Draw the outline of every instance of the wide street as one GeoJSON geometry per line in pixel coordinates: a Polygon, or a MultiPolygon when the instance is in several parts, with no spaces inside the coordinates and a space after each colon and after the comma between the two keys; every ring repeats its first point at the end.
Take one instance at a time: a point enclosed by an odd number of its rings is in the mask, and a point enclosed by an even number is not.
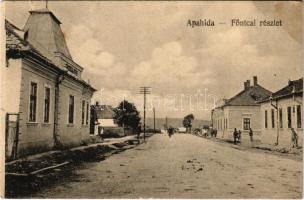
{"type": "Polygon", "coordinates": [[[259,152],[238,150],[209,140],[186,134],[175,134],[170,138],[165,134],[159,134],[151,137],[146,142],[134,148],[112,156],[102,162],[91,162],[83,164],[75,170],[75,175],[55,185],[44,188],[40,191],[35,193],[32,197],[65,198],[159,198],[302,198],[302,165],[300,161],[259,152]]]}

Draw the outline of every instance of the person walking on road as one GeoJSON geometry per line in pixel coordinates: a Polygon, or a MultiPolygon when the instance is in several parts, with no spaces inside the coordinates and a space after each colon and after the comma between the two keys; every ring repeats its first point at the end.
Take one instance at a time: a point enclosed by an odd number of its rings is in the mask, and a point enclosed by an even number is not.
{"type": "Polygon", "coordinates": [[[253,142],[253,132],[251,128],[249,130],[250,141],[253,142]]]}
{"type": "Polygon", "coordinates": [[[173,130],[174,131],[172,127],[169,127],[168,132],[169,139],[173,134],[173,130]]]}
{"type": "Polygon", "coordinates": [[[295,130],[293,129],[295,128],[291,128],[291,136],[292,144],[292,148],[296,147],[297,149],[298,145],[298,136],[295,130]]]}
{"type": "Polygon", "coordinates": [[[238,143],[237,142],[237,137],[238,133],[236,128],[235,127],[233,134],[234,140],[234,144],[238,143]]]}

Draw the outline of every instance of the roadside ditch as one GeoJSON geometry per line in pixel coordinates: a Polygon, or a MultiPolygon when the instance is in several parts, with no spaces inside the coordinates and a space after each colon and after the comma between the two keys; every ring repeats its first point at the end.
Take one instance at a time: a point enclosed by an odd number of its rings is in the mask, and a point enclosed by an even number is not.
{"type": "Polygon", "coordinates": [[[126,141],[108,144],[100,143],[77,147],[71,149],[60,151],[54,151],[46,152],[42,154],[12,161],[5,164],[5,198],[15,198],[27,196],[36,191],[44,187],[62,179],[72,174],[72,171],[83,162],[96,162],[101,161],[114,154],[116,154],[139,145],[137,139],[130,139],[126,141]]]}

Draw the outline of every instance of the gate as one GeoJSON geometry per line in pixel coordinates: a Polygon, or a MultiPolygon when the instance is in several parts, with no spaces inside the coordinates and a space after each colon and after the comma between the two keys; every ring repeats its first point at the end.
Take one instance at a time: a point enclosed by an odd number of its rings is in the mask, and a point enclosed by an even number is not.
{"type": "Polygon", "coordinates": [[[17,154],[19,137],[19,114],[17,113],[8,113],[6,114],[5,123],[5,157],[7,161],[9,160],[13,160],[17,158],[17,154]]]}

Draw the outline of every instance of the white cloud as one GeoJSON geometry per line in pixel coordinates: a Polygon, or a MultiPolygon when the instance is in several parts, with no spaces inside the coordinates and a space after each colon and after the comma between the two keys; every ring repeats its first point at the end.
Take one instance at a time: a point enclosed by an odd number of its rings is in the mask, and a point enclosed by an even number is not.
{"type": "Polygon", "coordinates": [[[93,30],[82,24],[72,26],[70,33],[69,31],[68,40],[69,44],[68,45],[72,55],[75,61],[82,66],[91,73],[99,75],[106,73],[108,68],[114,65],[115,56],[109,52],[103,49],[103,46],[100,41],[95,38],[94,39],[93,30]]]}
{"type": "Polygon", "coordinates": [[[208,74],[203,72],[208,70],[198,68],[197,59],[193,56],[187,56],[183,51],[182,45],[176,41],[172,42],[166,43],[160,47],[154,49],[149,60],[143,61],[134,67],[130,75],[130,76],[133,81],[134,86],[139,86],[143,84],[153,87],[156,91],[164,92],[164,91],[176,93],[186,92],[189,89],[196,89],[202,87],[209,78],[205,76],[208,74]]]}

